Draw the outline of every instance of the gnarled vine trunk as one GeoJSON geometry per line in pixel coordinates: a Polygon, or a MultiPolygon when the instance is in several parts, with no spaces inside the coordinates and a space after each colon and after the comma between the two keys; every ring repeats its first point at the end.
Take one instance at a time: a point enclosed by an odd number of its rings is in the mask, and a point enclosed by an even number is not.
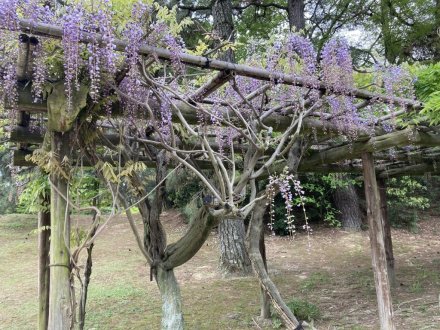
{"type": "Polygon", "coordinates": [[[281,318],[283,322],[288,329],[296,329],[300,323],[293,314],[292,312],[282,299],[280,294],[274,283],[272,281],[267,273],[266,266],[260,251],[260,239],[263,228],[263,218],[266,208],[266,200],[261,200],[256,203],[250,223],[248,234],[248,244],[250,260],[252,261],[252,265],[259,281],[262,289],[269,297],[275,310],[281,318]]]}
{"type": "Polygon", "coordinates": [[[183,316],[181,302],[181,298],[180,289],[177,281],[175,277],[173,269],[169,270],[166,270],[158,266],[156,280],[161,294],[162,302],[162,329],[167,330],[180,330],[184,328],[183,316]]]}
{"type": "MultiPolygon", "coordinates": [[[[270,298],[268,294],[266,292],[262,286],[261,289],[261,299],[260,318],[263,319],[270,319],[271,315],[270,314],[270,298]]],[[[265,240],[265,236],[264,229],[261,230],[260,239],[260,245],[259,243],[260,253],[265,267],[266,273],[267,271],[267,262],[266,255],[265,240]]]]}

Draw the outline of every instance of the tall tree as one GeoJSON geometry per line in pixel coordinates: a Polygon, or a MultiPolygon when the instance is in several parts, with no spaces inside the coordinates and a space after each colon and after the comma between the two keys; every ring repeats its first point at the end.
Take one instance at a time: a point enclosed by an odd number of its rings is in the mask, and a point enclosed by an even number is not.
{"type": "Polygon", "coordinates": [[[9,213],[14,211],[15,207],[15,190],[14,185],[9,166],[11,162],[10,152],[8,150],[4,150],[2,145],[0,148],[0,214],[4,214],[9,213]]]}
{"type": "MultiPolygon", "coordinates": [[[[247,275],[251,273],[251,263],[245,245],[245,229],[244,220],[237,217],[225,217],[220,223],[218,229],[219,233],[220,255],[219,268],[224,275],[247,275]]],[[[220,47],[223,41],[235,42],[235,35],[231,0],[215,0],[212,6],[213,26],[213,30],[218,38],[216,47],[220,47]]],[[[233,63],[235,58],[233,50],[229,48],[225,51],[220,50],[219,58],[233,63]]]]}
{"type": "Polygon", "coordinates": [[[288,4],[287,9],[288,14],[289,26],[291,31],[293,30],[298,31],[303,30],[305,27],[305,7],[304,0],[288,0],[288,4]]]}
{"type": "MultiPolygon", "coordinates": [[[[339,217],[343,229],[357,231],[361,230],[362,218],[363,220],[363,214],[360,207],[360,203],[358,195],[355,186],[351,183],[347,183],[349,184],[337,187],[333,193],[333,197],[335,205],[340,212],[339,217]]],[[[349,175],[340,173],[336,176],[338,180],[345,181],[350,181],[349,175]]]]}

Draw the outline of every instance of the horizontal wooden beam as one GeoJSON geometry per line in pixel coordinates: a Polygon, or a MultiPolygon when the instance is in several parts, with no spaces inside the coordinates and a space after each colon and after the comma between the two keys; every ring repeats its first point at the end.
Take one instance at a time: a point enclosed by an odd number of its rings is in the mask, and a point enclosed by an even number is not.
{"type": "MultiPolygon", "coordinates": [[[[420,163],[422,164],[408,165],[390,166],[386,168],[380,164],[376,164],[377,175],[381,178],[387,178],[408,175],[412,175],[419,176],[428,173],[435,175],[440,175],[440,169],[428,163],[420,163]]],[[[304,165],[300,165],[298,169],[298,173],[361,173],[363,168],[359,165],[346,165],[331,164],[327,165],[322,165],[309,168],[304,167],[304,165]]],[[[25,159],[27,155],[31,155],[33,151],[27,150],[13,150],[13,166],[28,167],[36,167],[35,163],[29,161],[25,159]]],[[[204,169],[212,169],[212,164],[208,161],[197,160],[197,165],[204,169]]],[[[143,162],[148,167],[153,168],[156,166],[156,162],[148,159],[145,157],[140,157],[139,161],[143,162]]],[[[109,157],[104,157],[104,161],[117,163],[118,159],[109,157]]],[[[87,159],[82,159],[81,164],[82,166],[87,167],[91,166],[87,159]]],[[[174,169],[175,165],[170,163],[169,167],[174,169]]],[[[121,165],[125,165],[123,161],[121,165]]]]}
{"type": "MultiPolygon", "coordinates": [[[[238,75],[266,81],[274,81],[278,83],[289,85],[302,86],[320,90],[326,92],[328,87],[323,82],[317,85],[308,83],[307,78],[300,77],[296,75],[290,75],[259,68],[212,59],[206,57],[193,55],[185,53],[180,53],[179,58],[182,63],[202,68],[223,71],[227,71],[238,75]]],[[[393,97],[383,94],[372,93],[366,90],[356,89],[352,89],[349,94],[360,99],[380,101],[390,103],[397,105],[405,104],[409,107],[416,109],[422,108],[422,103],[411,99],[397,97],[393,97]]],[[[60,39],[63,37],[63,28],[53,25],[40,23],[30,20],[20,20],[19,24],[21,31],[31,34],[60,39]]],[[[139,54],[143,55],[154,56],[160,59],[170,61],[175,57],[171,51],[161,48],[143,45],[139,47],[139,54]]],[[[84,43],[102,43],[102,35],[93,33],[81,32],[80,41],[84,43]]],[[[117,51],[124,51],[129,43],[115,38],[114,43],[117,51]]]]}
{"type": "MultiPolygon", "coordinates": [[[[13,153],[12,162],[13,166],[34,167],[37,165],[30,161],[26,160],[27,155],[32,155],[33,150],[24,150],[20,149],[18,150],[14,150],[13,153]]],[[[144,163],[148,167],[152,168],[156,167],[156,161],[143,156],[139,157],[137,161],[144,163]]],[[[197,160],[197,165],[202,169],[212,169],[212,163],[208,161],[202,160],[197,160]]],[[[81,158],[78,164],[76,159],[73,160],[74,165],[81,165],[85,167],[93,166],[87,158],[81,158]]],[[[104,156],[106,157],[101,157],[103,161],[111,163],[118,164],[118,157],[104,156]]],[[[167,165],[171,168],[175,168],[177,166],[171,162],[167,165]]],[[[125,163],[122,159],[122,165],[125,165],[125,163]]]]}
{"type": "MultiPolygon", "coordinates": [[[[18,143],[23,143],[30,144],[39,145],[43,143],[46,130],[34,130],[29,127],[19,126],[15,126],[8,129],[9,133],[9,142],[18,143]]],[[[109,133],[108,134],[106,130],[102,130],[106,133],[103,134],[108,141],[116,146],[120,144],[120,136],[115,133],[109,133]]],[[[185,146],[187,150],[201,150],[204,148],[200,142],[194,143],[188,142],[185,146]]],[[[234,144],[234,150],[242,152],[247,146],[236,142],[234,144]]],[[[218,151],[220,148],[219,144],[211,139],[210,145],[213,150],[218,151]]],[[[178,147],[180,148],[184,147],[182,142],[178,140],[176,142],[178,147]]],[[[127,139],[133,141],[138,141],[135,137],[126,136],[127,139]]],[[[138,142],[141,144],[139,150],[144,150],[144,148],[141,141],[138,142]]],[[[103,145],[102,141],[97,140],[96,143],[98,145],[103,145]]],[[[273,149],[269,149],[268,151],[273,153],[273,149]]],[[[152,139],[152,141],[158,141],[153,139],[152,139]]]]}
{"type": "MultiPolygon", "coordinates": [[[[306,173],[308,172],[321,173],[360,172],[362,168],[353,167],[349,166],[335,165],[324,165],[322,166],[317,166],[312,169],[307,169],[303,167],[298,168],[300,172],[306,173]]],[[[19,149],[13,151],[13,166],[19,166],[34,167],[37,165],[30,161],[26,160],[26,156],[31,155],[33,150],[23,150],[19,149]]],[[[211,162],[204,160],[196,160],[197,164],[200,168],[205,169],[211,169],[212,167],[211,162]]],[[[156,167],[156,161],[153,161],[144,157],[139,157],[139,161],[143,162],[147,167],[156,167]]],[[[117,163],[118,159],[106,156],[103,160],[109,162],[113,162],[117,163]]],[[[85,158],[81,160],[81,165],[87,167],[91,166],[89,161],[85,158]]],[[[171,168],[175,168],[175,164],[170,163],[169,166],[171,168]]]]}
{"type": "MultiPolygon", "coordinates": [[[[36,100],[34,96],[31,91],[31,84],[29,83],[18,82],[18,98],[17,102],[19,111],[27,112],[32,113],[36,113],[47,112],[47,104],[46,100],[36,100]]],[[[9,106],[8,104],[5,106],[9,106]]]]}
{"type": "Polygon", "coordinates": [[[315,151],[308,157],[304,161],[304,166],[310,167],[322,164],[328,164],[338,162],[347,159],[353,159],[358,158],[365,152],[375,152],[395,147],[400,147],[408,145],[414,145],[431,147],[434,146],[440,146],[440,135],[422,132],[419,132],[415,129],[410,128],[379,136],[373,137],[364,142],[355,142],[345,145],[328,149],[324,151],[315,151]]]}
{"type": "Polygon", "coordinates": [[[424,175],[428,173],[435,175],[440,175],[440,168],[438,168],[432,164],[428,163],[421,163],[412,165],[402,166],[394,168],[390,168],[379,172],[378,175],[381,178],[386,178],[399,176],[412,175],[418,176],[420,175],[424,175]]]}
{"type": "MultiPolygon", "coordinates": [[[[35,103],[29,86],[27,86],[19,89],[19,95],[18,110],[28,112],[47,112],[47,104],[45,100],[35,103]]],[[[310,132],[312,131],[320,133],[322,132],[340,134],[342,129],[332,122],[322,120],[315,117],[308,117],[303,120],[303,127],[306,132],[310,132]]],[[[291,123],[291,117],[274,113],[264,119],[263,123],[277,131],[282,131],[288,128],[291,123]]],[[[186,102],[180,101],[176,101],[175,104],[185,119],[190,124],[196,124],[200,121],[197,115],[199,111],[196,107],[186,102]]],[[[123,115],[118,102],[114,102],[112,108],[112,115],[119,116],[123,115]]],[[[370,133],[364,129],[360,128],[356,131],[359,137],[365,137],[370,133]]],[[[235,113],[230,112],[229,117],[236,125],[241,126],[235,113]]],[[[173,109],[172,119],[175,123],[180,121],[175,110],[173,109]]],[[[158,104],[154,99],[150,99],[151,104],[149,105],[153,108],[157,108],[158,104]]],[[[136,114],[140,117],[147,117],[147,110],[143,113],[136,114]]],[[[375,129],[376,134],[380,134],[383,130],[379,128],[375,129]]]]}
{"type": "MultiPolygon", "coordinates": [[[[18,143],[39,144],[43,143],[46,130],[41,128],[37,129],[32,129],[32,127],[16,126],[9,129],[9,141],[11,142],[18,143]]],[[[120,143],[120,135],[113,133],[106,133],[105,136],[110,142],[116,145],[120,143]]]]}

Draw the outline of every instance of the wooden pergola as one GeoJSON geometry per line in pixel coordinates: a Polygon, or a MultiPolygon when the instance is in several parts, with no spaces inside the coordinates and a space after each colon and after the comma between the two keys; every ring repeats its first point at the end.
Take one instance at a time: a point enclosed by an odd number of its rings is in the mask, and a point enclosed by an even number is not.
{"type": "MultiPolygon", "coordinates": [[[[329,117],[322,113],[314,112],[303,120],[303,135],[310,135],[308,150],[298,167],[299,172],[335,173],[363,173],[367,203],[367,212],[373,267],[381,329],[394,329],[390,287],[393,280],[394,266],[390,225],[386,215],[386,203],[383,179],[401,175],[422,175],[426,173],[438,174],[437,161],[440,156],[440,136],[438,127],[424,126],[398,128],[388,133],[382,128],[381,123],[389,121],[392,117],[387,115],[379,119],[372,132],[360,129],[354,142],[341,137],[345,129],[334,124],[329,117]],[[389,149],[394,149],[393,153],[389,154],[389,149]],[[312,137],[318,131],[318,137],[312,137]]],[[[59,27],[22,20],[19,25],[23,35],[17,67],[19,83],[18,117],[17,124],[9,128],[9,141],[15,145],[13,149],[13,165],[18,166],[36,166],[26,156],[31,154],[42,145],[46,132],[33,130],[30,124],[33,115],[37,113],[47,119],[47,102],[34,103],[28,84],[31,78],[31,49],[39,36],[62,39],[63,31],[59,27]]],[[[49,305],[49,286],[59,284],[49,282],[49,278],[58,278],[53,272],[64,278],[68,276],[68,267],[47,267],[51,264],[68,264],[67,255],[60,239],[64,233],[63,211],[66,207],[66,201],[57,193],[68,190],[65,180],[58,176],[52,176],[51,213],[41,213],[39,220],[39,227],[51,226],[51,241],[47,230],[39,231],[40,329],[46,329],[49,305]],[[61,254],[53,254],[49,262],[49,251],[61,251],[61,254]]],[[[192,101],[208,105],[213,102],[208,98],[213,92],[228,82],[232,76],[242,76],[269,82],[261,88],[245,96],[247,101],[261,95],[275,83],[297,86],[308,87],[308,83],[300,77],[270,72],[264,69],[231,63],[194,55],[181,54],[182,63],[199,69],[218,71],[213,78],[195,92],[186,103],[177,100],[176,104],[182,114],[189,123],[197,123],[197,114],[191,105],[192,101]]],[[[406,108],[395,116],[411,111],[416,111],[423,106],[417,101],[399,98],[392,98],[362,90],[354,89],[351,94],[367,104],[378,101],[387,103],[406,104],[406,108]]],[[[139,51],[140,55],[154,58],[161,61],[170,61],[173,57],[169,50],[146,46],[142,46],[139,51]]],[[[281,112],[274,111],[263,119],[264,123],[278,131],[285,130],[288,123],[281,112]]],[[[68,145],[64,136],[58,132],[54,132],[51,148],[57,151],[60,160],[67,151],[68,145]]],[[[117,141],[120,137],[113,132],[111,126],[103,120],[99,123],[102,133],[108,141],[117,141]]],[[[81,42],[101,42],[100,36],[82,33],[81,42]]],[[[154,166],[156,161],[143,154],[137,158],[148,166],[154,166]]],[[[209,163],[201,158],[194,161],[202,168],[211,168],[209,163]]],[[[128,43],[116,39],[115,44],[117,49],[123,51],[128,43]]],[[[327,88],[323,83],[317,87],[321,93],[326,93],[327,88]]],[[[274,166],[281,170],[285,166],[285,161],[281,161],[274,166]]],[[[87,159],[81,159],[82,165],[88,166],[87,159]]],[[[178,114],[174,112],[172,117],[176,119],[178,114]]],[[[237,149],[247,147],[236,145],[237,149]]],[[[114,116],[119,115],[116,108],[114,116]]],[[[211,147],[216,148],[214,141],[211,147]]]]}

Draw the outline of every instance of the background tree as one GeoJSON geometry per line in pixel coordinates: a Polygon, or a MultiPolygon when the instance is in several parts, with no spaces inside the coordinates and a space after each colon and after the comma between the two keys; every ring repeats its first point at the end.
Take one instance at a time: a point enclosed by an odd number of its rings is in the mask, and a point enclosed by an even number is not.
{"type": "Polygon", "coordinates": [[[2,151],[0,146],[0,209],[1,214],[13,213],[15,210],[16,198],[14,181],[12,178],[10,168],[11,159],[10,158],[10,152],[4,148],[2,151]]]}
{"type": "MultiPolygon", "coordinates": [[[[244,220],[234,217],[222,219],[219,224],[218,230],[219,234],[220,254],[220,260],[219,267],[222,273],[226,275],[249,275],[251,272],[251,263],[245,245],[245,229],[244,220]]],[[[214,47],[220,47],[223,42],[235,43],[235,33],[231,0],[214,0],[212,6],[213,28],[213,34],[219,38],[214,47]]],[[[223,60],[234,63],[235,59],[233,49],[229,48],[225,50],[220,49],[218,57],[223,60]]]]}

